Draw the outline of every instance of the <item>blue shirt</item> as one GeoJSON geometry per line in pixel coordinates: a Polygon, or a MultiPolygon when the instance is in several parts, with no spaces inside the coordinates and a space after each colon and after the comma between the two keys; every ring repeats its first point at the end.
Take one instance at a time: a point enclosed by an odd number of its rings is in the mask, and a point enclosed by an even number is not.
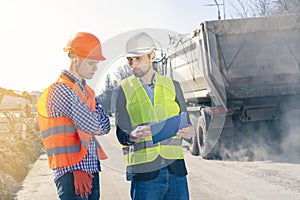
{"type": "Polygon", "coordinates": [[[156,79],[156,74],[154,74],[153,81],[150,85],[145,84],[142,80],[142,79],[139,78],[139,79],[145,90],[152,103],[153,106],[154,104],[154,87],[156,79]]]}
{"type": "MultiPolygon", "coordinates": [[[[109,119],[101,105],[96,101],[96,107],[94,112],[91,112],[84,102],[82,102],[80,98],[76,92],[75,92],[65,84],[57,84],[53,89],[47,102],[47,107],[50,117],[56,118],[57,117],[65,116],[72,120],[74,124],[86,132],[92,133],[96,133],[101,131],[101,134],[107,134],[110,130],[110,124],[109,119]]],[[[90,144],[88,150],[88,155],[84,157],[82,161],[74,165],[70,166],[53,169],[54,179],[55,181],[66,173],[73,170],[83,170],[89,173],[93,173],[101,171],[100,165],[97,153],[97,148],[96,143],[93,137],[91,136],[90,144]]],[[[74,75],[67,70],[63,70],[62,73],[66,76],[73,82],[78,85],[79,85],[85,95],[87,94],[84,88],[85,80],[81,81],[74,75]]]]}

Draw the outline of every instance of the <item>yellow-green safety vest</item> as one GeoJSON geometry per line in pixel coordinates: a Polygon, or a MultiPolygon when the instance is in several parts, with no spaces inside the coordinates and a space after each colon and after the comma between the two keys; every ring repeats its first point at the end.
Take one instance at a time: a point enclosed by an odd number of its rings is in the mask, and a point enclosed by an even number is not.
{"type": "MultiPolygon", "coordinates": [[[[134,128],[140,125],[157,122],[176,115],[180,113],[180,108],[176,101],[175,102],[176,94],[175,87],[171,79],[158,74],[156,74],[156,82],[154,88],[154,101],[153,106],[151,101],[139,79],[134,76],[129,77],[121,82],[121,86],[124,92],[127,101],[126,108],[130,117],[132,127],[134,128]]],[[[156,144],[153,144],[152,137],[142,139],[130,146],[122,146],[126,165],[130,166],[154,161],[159,155],[166,159],[182,159],[184,158],[183,154],[181,137],[175,136],[165,140],[156,144]]]]}

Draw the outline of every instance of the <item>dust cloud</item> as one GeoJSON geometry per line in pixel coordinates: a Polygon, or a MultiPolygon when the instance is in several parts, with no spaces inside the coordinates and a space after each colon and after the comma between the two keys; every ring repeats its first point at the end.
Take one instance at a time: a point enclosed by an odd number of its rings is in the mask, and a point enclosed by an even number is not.
{"type": "Polygon", "coordinates": [[[225,160],[252,161],[261,161],[268,160],[278,162],[300,163],[300,119],[300,112],[299,108],[294,110],[291,110],[282,116],[281,120],[276,120],[271,123],[267,126],[263,123],[258,123],[254,126],[255,128],[251,127],[251,126],[244,130],[239,133],[239,138],[235,140],[235,146],[232,148],[225,148],[221,149],[221,157],[225,160]]]}

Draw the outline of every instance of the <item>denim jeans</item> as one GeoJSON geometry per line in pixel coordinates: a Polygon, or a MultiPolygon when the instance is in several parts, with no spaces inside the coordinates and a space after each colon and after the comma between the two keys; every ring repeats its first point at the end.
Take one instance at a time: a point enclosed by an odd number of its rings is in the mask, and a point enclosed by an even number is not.
{"type": "Polygon", "coordinates": [[[166,166],[160,170],[161,171],[156,179],[148,181],[131,181],[131,196],[132,200],[189,200],[189,194],[187,180],[186,176],[182,177],[176,177],[166,166]]]}
{"type": "Polygon", "coordinates": [[[60,199],[61,200],[99,200],[100,198],[100,190],[99,173],[93,173],[94,177],[92,181],[92,193],[87,197],[82,197],[81,199],[80,195],[76,195],[75,193],[74,180],[73,174],[72,172],[68,172],[61,177],[55,182],[57,189],[58,195],[60,199]]]}

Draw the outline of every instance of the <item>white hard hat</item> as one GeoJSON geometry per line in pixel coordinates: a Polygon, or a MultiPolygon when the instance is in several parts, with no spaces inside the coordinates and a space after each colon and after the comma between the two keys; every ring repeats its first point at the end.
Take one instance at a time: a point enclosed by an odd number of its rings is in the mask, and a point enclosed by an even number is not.
{"type": "Polygon", "coordinates": [[[126,46],[126,52],[125,56],[128,57],[134,57],[152,53],[155,49],[155,44],[153,39],[146,33],[142,32],[143,33],[139,33],[133,36],[127,41],[126,46]]]}

